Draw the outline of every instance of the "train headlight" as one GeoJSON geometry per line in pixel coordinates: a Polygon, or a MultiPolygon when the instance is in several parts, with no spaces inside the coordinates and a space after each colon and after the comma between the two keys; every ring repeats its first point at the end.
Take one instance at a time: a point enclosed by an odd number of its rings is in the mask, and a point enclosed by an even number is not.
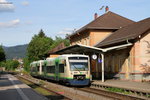
{"type": "Polygon", "coordinates": [[[84,80],[85,79],[85,75],[74,75],[74,79],[80,80],[84,80]]]}

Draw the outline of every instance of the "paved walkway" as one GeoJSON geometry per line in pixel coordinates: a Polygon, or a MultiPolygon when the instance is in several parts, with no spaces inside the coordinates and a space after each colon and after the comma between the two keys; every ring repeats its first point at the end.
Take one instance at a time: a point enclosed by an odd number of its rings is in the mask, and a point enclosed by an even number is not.
{"type": "Polygon", "coordinates": [[[140,82],[127,81],[119,80],[106,80],[105,82],[101,82],[101,80],[93,80],[92,84],[98,84],[106,86],[116,87],[121,88],[125,88],[130,90],[134,90],[146,92],[150,93],[150,81],[149,83],[147,82],[148,83],[140,82]]]}
{"type": "Polygon", "coordinates": [[[25,84],[24,84],[18,80],[18,79],[13,76],[9,74],[4,74],[0,75],[0,100],[46,100],[48,99],[43,96],[35,92],[35,91],[25,84]]]}

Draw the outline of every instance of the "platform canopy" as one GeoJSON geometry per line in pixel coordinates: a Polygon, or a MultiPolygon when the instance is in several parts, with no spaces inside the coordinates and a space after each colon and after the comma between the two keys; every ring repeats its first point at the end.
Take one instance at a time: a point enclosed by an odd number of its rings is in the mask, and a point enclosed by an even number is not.
{"type": "Polygon", "coordinates": [[[53,54],[81,54],[86,53],[84,54],[89,53],[98,53],[102,52],[102,49],[95,47],[89,46],[78,44],[74,45],[73,45],[60,50],[53,52],[53,54]]]}
{"type": "Polygon", "coordinates": [[[130,43],[126,43],[128,44],[118,45],[120,46],[109,47],[104,49],[90,46],[79,44],[74,45],[61,49],[56,51],[52,53],[48,53],[51,54],[61,54],[59,55],[64,54],[97,54],[95,53],[100,54],[102,61],[101,65],[102,63],[102,82],[104,82],[104,61],[105,63],[104,53],[106,53],[106,52],[111,50],[125,48],[134,44],[130,43]]]}

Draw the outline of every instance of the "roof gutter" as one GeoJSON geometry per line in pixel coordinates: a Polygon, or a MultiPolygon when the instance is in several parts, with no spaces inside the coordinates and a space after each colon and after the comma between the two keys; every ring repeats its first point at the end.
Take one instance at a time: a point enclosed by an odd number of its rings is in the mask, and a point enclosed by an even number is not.
{"type": "Polygon", "coordinates": [[[115,49],[119,49],[133,45],[133,44],[128,42],[128,41],[127,39],[127,44],[125,44],[117,46],[110,47],[103,49],[104,48],[99,48],[85,45],[80,44],[76,44],[82,46],[93,49],[98,50],[102,52],[105,52],[110,51],[115,49]]]}
{"type": "Polygon", "coordinates": [[[125,47],[133,45],[132,43],[127,43],[127,44],[116,46],[103,49],[103,52],[105,52],[116,49],[120,49],[125,47]]]}

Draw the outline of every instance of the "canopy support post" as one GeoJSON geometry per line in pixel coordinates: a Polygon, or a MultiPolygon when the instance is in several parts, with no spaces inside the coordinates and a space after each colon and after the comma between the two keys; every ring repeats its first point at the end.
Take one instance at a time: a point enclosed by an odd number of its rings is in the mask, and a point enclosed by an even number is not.
{"type": "Polygon", "coordinates": [[[104,82],[104,53],[101,53],[102,61],[102,82],[104,82]]]}

